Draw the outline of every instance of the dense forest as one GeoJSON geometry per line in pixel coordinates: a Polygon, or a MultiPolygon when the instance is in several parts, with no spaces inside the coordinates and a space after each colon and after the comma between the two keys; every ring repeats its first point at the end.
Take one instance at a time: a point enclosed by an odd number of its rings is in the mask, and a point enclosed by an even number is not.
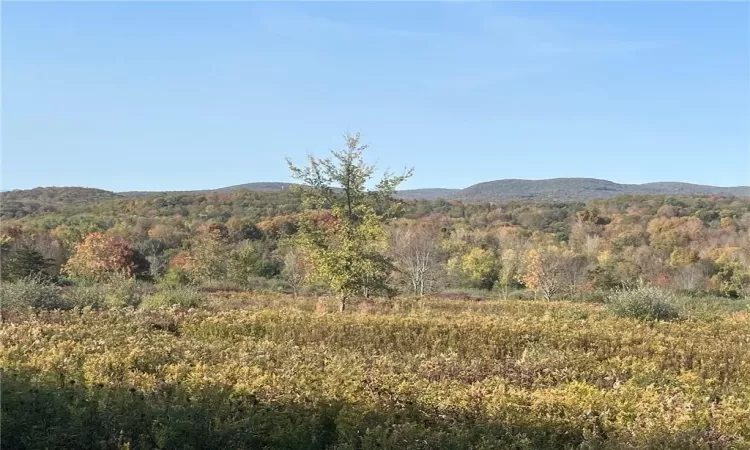
{"type": "MultiPolygon", "coordinates": [[[[398,200],[398,207],[389,212],[389,244],[387,252],[393,262],[391,283],[399,292],[414,294],[469,289],[485,290],[501,296],[596,299],[601,293],[616,287],[647,283],[693,295],[746,296],[750,287],[750,199],[730,196],[684,196],[640,195],[576,202],[513,201],[499,202],[464,202],[456,200],[398,200]]],[[[25,275],[22,265],[14,262],[35,251],[45,259],[44,274],[61,281],[83,274],[96,278],[112,271],[129,270],[140,278],[157,282],[200,285],[213,284],[238,289],[319,292],[321,287],[304,282],[305,261],[288,242],[296,233],[302,203],[299,192],[237,190],[225,193],[184,193],[131,197],[85,188],[42,188],[3,194],[1,236],[5,278],[25,275]],[[121,253],[119,260],[109,257],[114,250],[121,253]]]]}

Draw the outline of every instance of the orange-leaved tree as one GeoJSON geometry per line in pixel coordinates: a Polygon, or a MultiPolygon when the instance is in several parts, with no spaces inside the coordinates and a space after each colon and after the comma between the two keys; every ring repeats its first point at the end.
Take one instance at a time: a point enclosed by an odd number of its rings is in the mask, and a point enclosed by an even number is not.
{"type": "Polygon", "coordinates": [[[139,258],[136,251],[120,238],[107,235],[103,233],[95,232],[87,235],[84,240],[76,245],[73,255],[62,268],[62,272],[71,277],[100,282],[105,281],[114,275],[124,275],[130,277],[140,275],[147,271],[146,263],[139,258]]]}

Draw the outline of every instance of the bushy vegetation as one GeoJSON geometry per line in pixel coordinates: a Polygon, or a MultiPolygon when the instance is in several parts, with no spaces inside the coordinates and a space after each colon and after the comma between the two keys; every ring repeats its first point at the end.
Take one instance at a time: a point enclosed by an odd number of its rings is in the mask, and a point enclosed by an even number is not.
{"type": "Polygon", "coordinates": [[[724,313],[719,320],[644,324],[611,316],[602,306],[539,301],[468,301],[443,299],[363,300],[351,304],[351,314],[335,314],[337,300],[224,294],[212,297],[212,310],[159,309],[153,310],[126,309],[46,312],[2,327],[2,448],[457,448],[563,449],[568,448],[652,449],[747,448],[750,442],[747,419],[750,408],[750,348],[747,344],[748,313],[724,313]],[[242,309],[230,309],[231,301],[243,301],[242,309]]]}
{"type": "Polygon", "coordinates": [[[373,182],[374,167],[364,163],[359,136],[346,136],[346,148],[323,160],[310,156],[307,167],[289,166],[304,186],[278,193],[170,194],[135,199],[84,191],[89,200],[67,204],[65,191],[39,191],[55,208],[13,206],[0,227],[2,413],[2,448],[372,448],[657,449],[750,448],[750,347],[747,297],[750,293],[750,200],[730,197],[622,197],[585,203],[510,202],[505,204],[393,200],[393,191],[411,172],[373,182]]]}
{"type": "Polygon", "coordinates": [[[42,278],[33,277],[19,279],[12,282],[6,282],[0,283],[0,297],[2,309],[7,310],[13,310],[17,311],[30,309],[41,310],[68,309],[73,305],[63,297],[59,287],[42,278]]]}
{"type": "Polygon", "coordinates": [[[199,306],[203,303],[205,296],[195,288],[189,287],[178,287],[174,288],[163,289],[157,292],[147,296],[141,302],[140,307],[146,309],[150,309],[177,306],[183,308],[194,308],[199,306]]]}
{"type": "Polygon", "coordinates": [[[116,275],[108,278],[106,282],[98,283],[81,283],[76,286],[67,288],[64,295],[73,306],[80,308],[91,308],[98,309],[132,307],[138,307],[149,286],[140,283],[133,278],[128,277],[124,275],[116,275]]]}
{"type": "Polygon", "coordinates": [[[608,299],[607,306],[617,317],[625,317],[648,321],[653,320],[669,321],[678,319],[680,315],[680,307],[677,298],[674,294],[652,286],[642,286],[632,289],[619,289],[613,292],[608,299]]]}

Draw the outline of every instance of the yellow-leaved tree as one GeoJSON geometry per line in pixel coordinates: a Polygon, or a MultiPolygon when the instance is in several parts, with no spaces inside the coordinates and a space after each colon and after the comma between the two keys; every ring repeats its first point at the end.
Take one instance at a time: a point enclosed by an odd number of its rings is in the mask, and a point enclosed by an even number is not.
{"type": "Polygon", "coordinates": [[[567,249],[552,245],[544,247],[531,249],[526,252],[524,272],[520,280],[528,287],[548,301],[576,282],[576,279],[583,268],[581,259],[576,257],[574,253],[567,249]]]}

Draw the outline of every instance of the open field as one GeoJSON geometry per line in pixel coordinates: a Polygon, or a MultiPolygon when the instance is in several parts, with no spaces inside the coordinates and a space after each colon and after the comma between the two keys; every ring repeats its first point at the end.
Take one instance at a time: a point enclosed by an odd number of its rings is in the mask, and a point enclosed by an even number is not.
{"type": "Polygon", "coordinates": [[[562,302],[425,300],[402,299],[355,304],[350,312],[338,315],[334,301],[242,294],[214,295],[201,309],[127,309],[54,311],[15,317],[2,327],[2,448],[432,448],[533,448],[630,449],[750,448],[750,315],[745,311],[695,315],[676,322],[645,323],[611,316],[601,305],[562,302]]]}

